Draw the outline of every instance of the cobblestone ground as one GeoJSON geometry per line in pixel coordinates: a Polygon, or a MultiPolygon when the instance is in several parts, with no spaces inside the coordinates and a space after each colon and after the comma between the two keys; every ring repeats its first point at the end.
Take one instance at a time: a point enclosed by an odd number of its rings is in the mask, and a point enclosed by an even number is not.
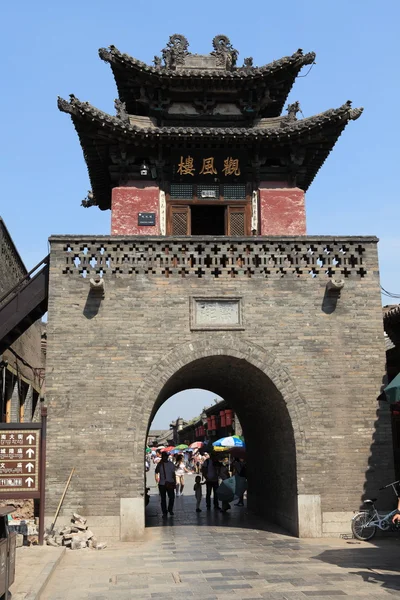
{"type": "Polygon", "coordinates": [[[342,597],[366,600],[400,597],[399,553],[400,541],[396,538],[380,539],[375,544],[335,539],[325,540],[298,540],[273,527],[268,527],[247,513],[246,508],[233,507],[231,512],[223,514],[213,510],[196,513],[192,489],[194,481],[192,476],[187,476],[187,494],[175,500],[174,516],[165,521],[161,519],[158,498],[154,486],[148,511],[146,537],[143,542],[132,544],[113,544],[102,551],[86,550],[68,551],[42,596],[42,600],[76,600],[181,599],[216,600],[222,599],[319,600],[338,599],[342,597]]]}

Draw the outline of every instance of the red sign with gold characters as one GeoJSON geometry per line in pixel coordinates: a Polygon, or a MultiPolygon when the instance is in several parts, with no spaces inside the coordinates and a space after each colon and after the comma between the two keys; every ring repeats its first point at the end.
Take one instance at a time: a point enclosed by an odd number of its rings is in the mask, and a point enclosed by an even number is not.
{"type": "Polygon", "coordinates": [[[40,429],[32,429],[16,430],[9,429],[0,431],[0,494],[8,493],[29,492],[39,492],[39,487],[40,432],[40,429]]]}

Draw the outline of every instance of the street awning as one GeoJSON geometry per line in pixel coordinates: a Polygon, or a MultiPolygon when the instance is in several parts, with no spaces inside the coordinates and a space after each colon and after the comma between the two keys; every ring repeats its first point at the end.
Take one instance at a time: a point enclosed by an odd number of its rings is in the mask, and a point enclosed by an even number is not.
{"type": "Polygon", "coordinates": [[[400,373],[384,388],[384,392],[386,396],[387,401],[392,404],[395,403],[400,402],[400,373]]]}

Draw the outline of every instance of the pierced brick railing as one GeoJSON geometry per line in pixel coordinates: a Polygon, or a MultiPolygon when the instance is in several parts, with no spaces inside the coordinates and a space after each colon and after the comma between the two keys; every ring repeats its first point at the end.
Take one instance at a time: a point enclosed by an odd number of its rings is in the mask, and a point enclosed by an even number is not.
{"type": "Polygon", "coordinates": [[[53,236],[50,240],[59,265],[61,260],[63,275],[79,277],[130,275],[143,275],[171,277],[254,278],[296,278],[321,277],[360,278],[367,277],[372,270],[377,271],[376,237],[289,237],[269,238],[259,237],[243,238],[221,237],[187,237],[177,238],[167,237],[53,236]]]}

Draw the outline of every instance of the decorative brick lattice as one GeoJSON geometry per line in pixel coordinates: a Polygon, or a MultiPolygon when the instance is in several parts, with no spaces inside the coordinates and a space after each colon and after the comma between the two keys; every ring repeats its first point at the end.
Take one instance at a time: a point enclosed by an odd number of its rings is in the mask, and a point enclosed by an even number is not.
{"type": "Polygon", "coordinates": [[[311,238],[288,241],[261,239],[235,240],[231,238],[196,241],[172,238],[158,239],[128,240],[107,238],[87,239],[83,240],[78,238],[68,240],[63,238],[63,249],[65,260],[63,274],[86,277],[98,275],[103,276],[146,274],[168,277],[255,278],[358,278],[368,277],[367,250],[369,246],[358,241],[338,242],[326,242],[311,238]]]}

